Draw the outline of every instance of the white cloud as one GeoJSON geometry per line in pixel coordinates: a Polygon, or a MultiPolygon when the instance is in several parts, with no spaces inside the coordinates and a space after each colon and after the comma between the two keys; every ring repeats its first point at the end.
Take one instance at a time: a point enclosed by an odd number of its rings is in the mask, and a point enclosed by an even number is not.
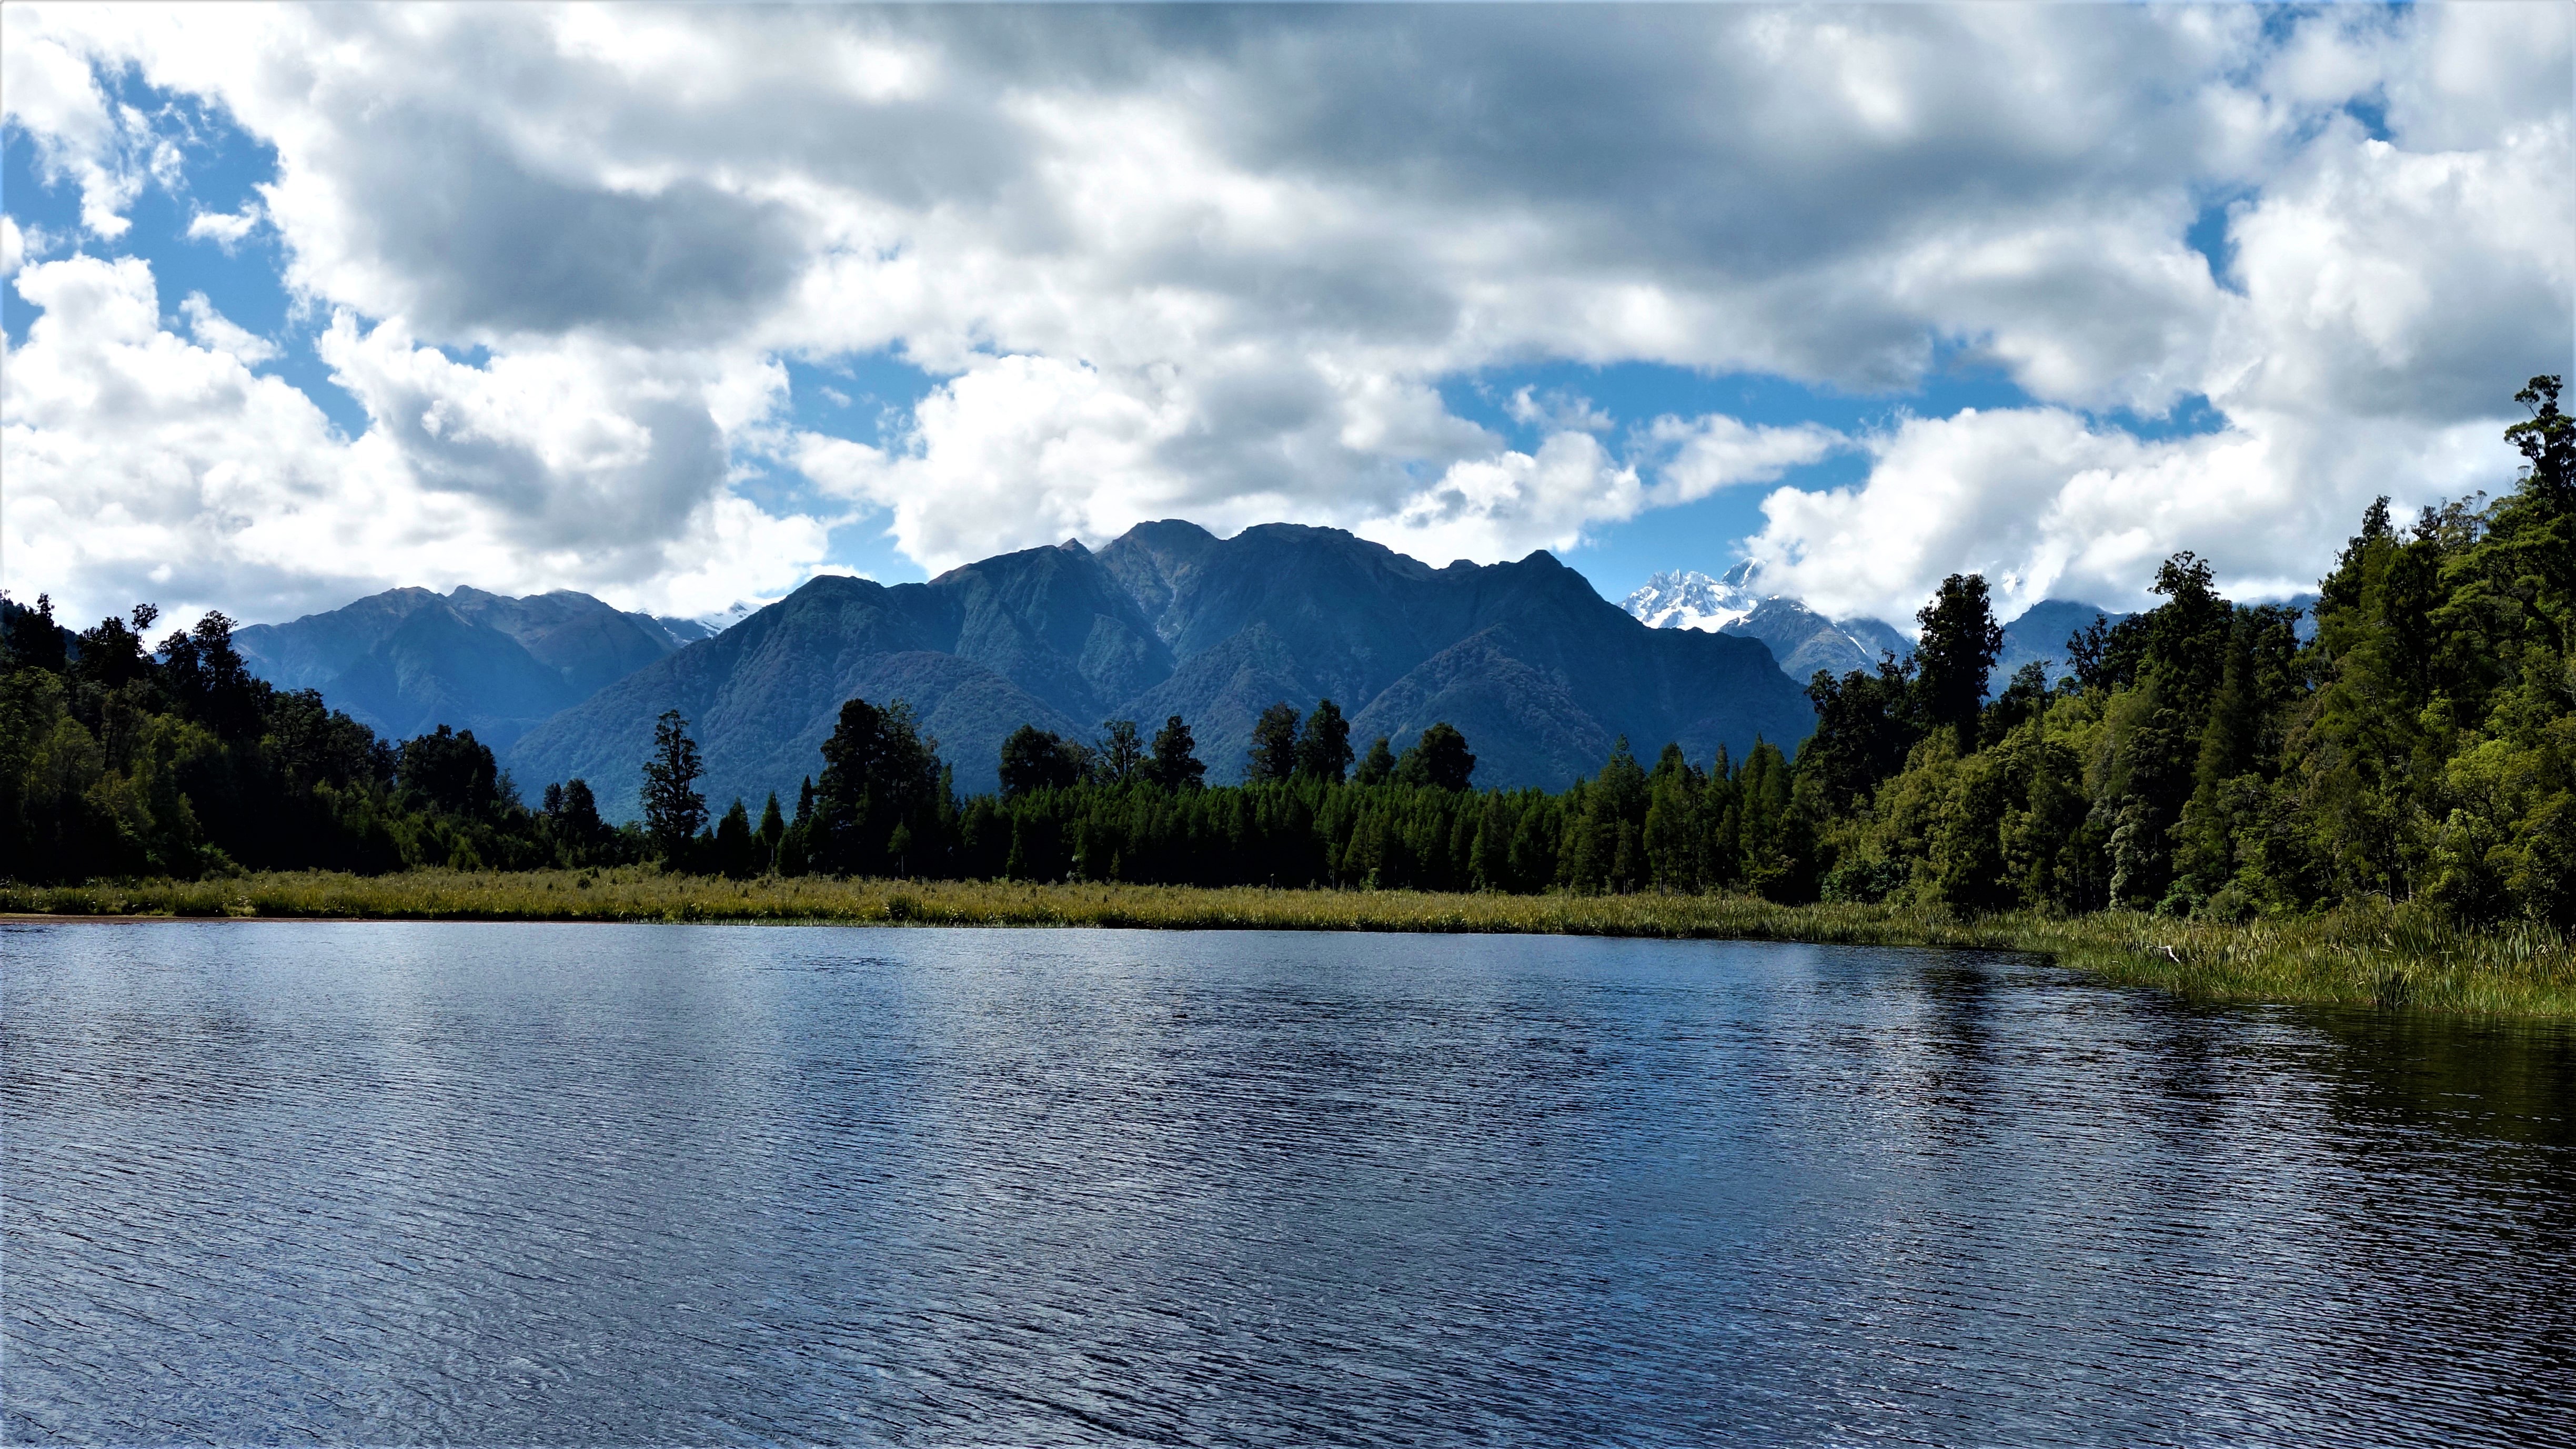
{"type": "Polygon", "coordinates": [[[374,425],[351,441],[300,390],[248,370],[261,341],[228,322],[196,293],[182,303],[198,344],[161,329],[154,277],[143,260],[82,257],[28,265],[12,283],[41,312],[10,357],[0,396],[0,446],[10,486],[0,539],[14,585],[39,581],[80,618],[150,597],[180,620],[211,606],[248,618],[286,617],[396,584],[475,584],[518,591],[582,586],[627,606],[696,614],[794,585],[823,559],[824,525],[806,516],[773,516],[721,487],[721,444],[706,401],[725,378],[637,380],[613,358],[519,358],[484,372],[414,347],[392,323],[364,332],[344,319],[324,340],[336,377],[369,407],[374,425]]]}
{"type": "Polygon", "coordinates": [[[185,234],[192,240],[210,240],[227,253],[231,253],[263,219],[260,207],[254,202],[233,213],[211,213],[200,210],[191,219],[185,234]]]}
{"type": "Polygon", "coordinates": [[[138,195],[144,173],[134,165],[129,115],[112,106],[94,79],[89,59],[78,49],[28,24],[34,17],[13,7],[0,11],[0,118],[25,130],[35,145],[39,171],[49,182],[68,179],[80,187],[83,227],[93,235],[110,240],[125,234],[130,224],[122,214],[138,195]]]}
{"type": "Polygon", "coordinates": [[[2576,300],[2564,6],[2499,4],[2267,16],[2241,6],[1203,10],[384,8],[8,9],[8,107],[54,173],[79,181],[90,233],[107,238],[167,148],[105,97],[91,67],[132,63],[154,84],[210,98],[279,157],[255,208],[190,226],[218,242],[273,226],[292,288],[337,323],[325,357],[375,422],[347,451],[414,493],[385,513],[421,530],[385,558],[473,558],[477,568],[648,592],[785,576],[757,550],[814,561],[824,520],[752,509],[725,481],[774,456],[929,566],[1177,514],[1223,529],[1272,518],[1339,523],[1438,553],[1507,557],[1728,487],[1767,484],[1847,443],[1827,430],[1721,417],[1645,424],[1575,396],[1523,391],[1506,410],[1543,439],[1526,453],[1446,410],[1439,387],[1462,373],[1549,359],[1775,374],[1828,389],[1909,389],[1948,353],[2002,368],[2037,405],[1907,423],[1873,441],[1865,485],[1775,494],[1760,547],[1838,607],[1908,612],[1932,579],[1973,563],[2035,589],[2134,589],[2138,560],[2197,545],[2254,579],[2311,577],[2368,494],[2508,478],[2495,412],[2526,373],[2565,364],[2576,300]],[[785,431],[779,364],[889,349],[943,378],[882,446],[785,431]],[[2104,408],[2155,416],[2196,395],[2217,410],[2218,433],[2149,444],[2097,421],[2104,408]],[[2230,263],[2217,275],[2184,237],[2204,206],[2231,198],[2230,263]],[[2373,141],[2343,107],[2384,108],[2388,138],[2373,141]]]}
{"type": "Polygon", "coordinates": [[[1356,531],[1399,550],[1437,563],[1456,558],[1487,560],[1519,556],[1537,548],[1566,549],[1577,544],[1589,523],[1632,517],[1644,506],[1644,490],[1634,467],[1616,463],[1591,433],[1567,431],[1550,435],[1534,454],[1512,451],[1452,463],[1435,483],[1404,497],[1391,517],[1367,521],[1356,531]]]}
{"type": "Polygon", "coordinates": [[[181,312],[188,322],[191,333],[204,348],[232,355],[248,367],[272,360],[280,354],[274,343],[235,324],[216,310],[203,292],[192,292],[182,301],[181,312]]]}

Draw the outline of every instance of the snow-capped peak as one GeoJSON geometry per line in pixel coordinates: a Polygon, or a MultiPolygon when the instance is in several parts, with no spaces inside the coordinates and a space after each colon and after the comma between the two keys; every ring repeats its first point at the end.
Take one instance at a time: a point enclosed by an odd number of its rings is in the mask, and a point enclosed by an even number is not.
{"type": "Polygon", "coordinates": [[[1752,587],[1759,568],[1753,561],[1747,559],[1717,577],[1691,570],[1660,572],[1623,601],[1624,610],[1654,628],[1687,628],[1715,632],[1748,617],[1763,599],[1752,587]]]}

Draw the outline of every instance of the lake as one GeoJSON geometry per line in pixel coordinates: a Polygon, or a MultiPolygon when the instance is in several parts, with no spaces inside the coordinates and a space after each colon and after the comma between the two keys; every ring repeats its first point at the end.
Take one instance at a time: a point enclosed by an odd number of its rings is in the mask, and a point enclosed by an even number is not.
{"type": "Polygon", "coordinates": [[[135,922],[0,926],[0,1070],[6,1070],[0,1430],[9,1442],[888,1443],[2392,1444],[2569,1442],[2576,1401],[2576,1036],[2373,1012],[2208,1007],[2081,983],[2031,959],[1971,953],[1557,938],[825,928],[135,922]]]}

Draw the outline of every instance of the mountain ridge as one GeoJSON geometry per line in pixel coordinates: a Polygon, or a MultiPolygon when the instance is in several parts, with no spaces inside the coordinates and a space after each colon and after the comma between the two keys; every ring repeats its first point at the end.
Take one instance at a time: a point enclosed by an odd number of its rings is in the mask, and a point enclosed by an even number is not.
{"type": "Polygon", "coordinates": [[[498,751],[531,727],[706,634],[697,623],[621,611],[587,594],[565,590],[514,598],[461,585],[446,596],[418,586],[392,589],[283,624],[247,625],[233,632],[234,643],[253,672],[282,688],[319,690],[328,703],[393,739],[410,737],[442,723],[472,731],[498,751]]]}
{"type": "Polygon", "coordinates": [[[1459,726],[1480,756],[1479,784],[1563,784],[1596,768],[1617,736],[1648,752],[1673,739],[1699,759],[1724,744],[1740,756],[1758,735],[1793,749],[1812,719],[1804,698],[1757,639],[1645,629],[1544,550],[1509,564],[1434,567],[1339,530],[1265,523],[1223,539],[1182,520],[1141,524],[1095,552],[1075,542],[993,556],[912,585],[820,577],[718,636],[673,653],[528,732],[508,757],[523,786],[583,775],[611,813],[629,811],[654,716],[671,707],[692,720],[704,753],[710,802],[788,792],[820,766],[816,751],[843,699],[907,697],[967,791],[991,788],[1000,739],[1023,723],[1088,739],[1104,718],[1132,717],[1149,732],[1172,713],[1191,723],[1212,783],[1236,779],[1259,711],[1280,700],[1304,711],[1326,696],[1340,704],[1360,742],[1383,732],[1400,746],[1441,717],[1459,726]]]}

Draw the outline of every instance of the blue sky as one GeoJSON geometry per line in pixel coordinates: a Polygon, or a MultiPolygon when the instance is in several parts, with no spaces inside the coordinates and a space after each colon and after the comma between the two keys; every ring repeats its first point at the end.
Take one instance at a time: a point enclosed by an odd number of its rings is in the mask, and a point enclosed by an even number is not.
{"type": "Polygon", "coordinates": [[[820,569],[912,580],[973,557],[1178,515],[1224,531],[1271,519],[1341,525],[1437,563],[1552,549],[1615,599],[1657,571],[1759,560],[1774,588],[1898,621],[1944,572],[1985,571],[2009,605],[2055,594],[2130,604],[2164,552],[2198,548],[2247,596],[2304,587],[2376,493],[2408,503],[2511,484],[2510,393],[2576,350],[2563,6],[2429,9],[1368,10],[478,11],[277,7],[226,27],[184,11],[12,10],[6,31],[0,205],[8,220],[5,586],[92,613],[129,598],[278,618],[396,583],[585,589],[628,605],[695,614],[775,597],[820,569]]]}

